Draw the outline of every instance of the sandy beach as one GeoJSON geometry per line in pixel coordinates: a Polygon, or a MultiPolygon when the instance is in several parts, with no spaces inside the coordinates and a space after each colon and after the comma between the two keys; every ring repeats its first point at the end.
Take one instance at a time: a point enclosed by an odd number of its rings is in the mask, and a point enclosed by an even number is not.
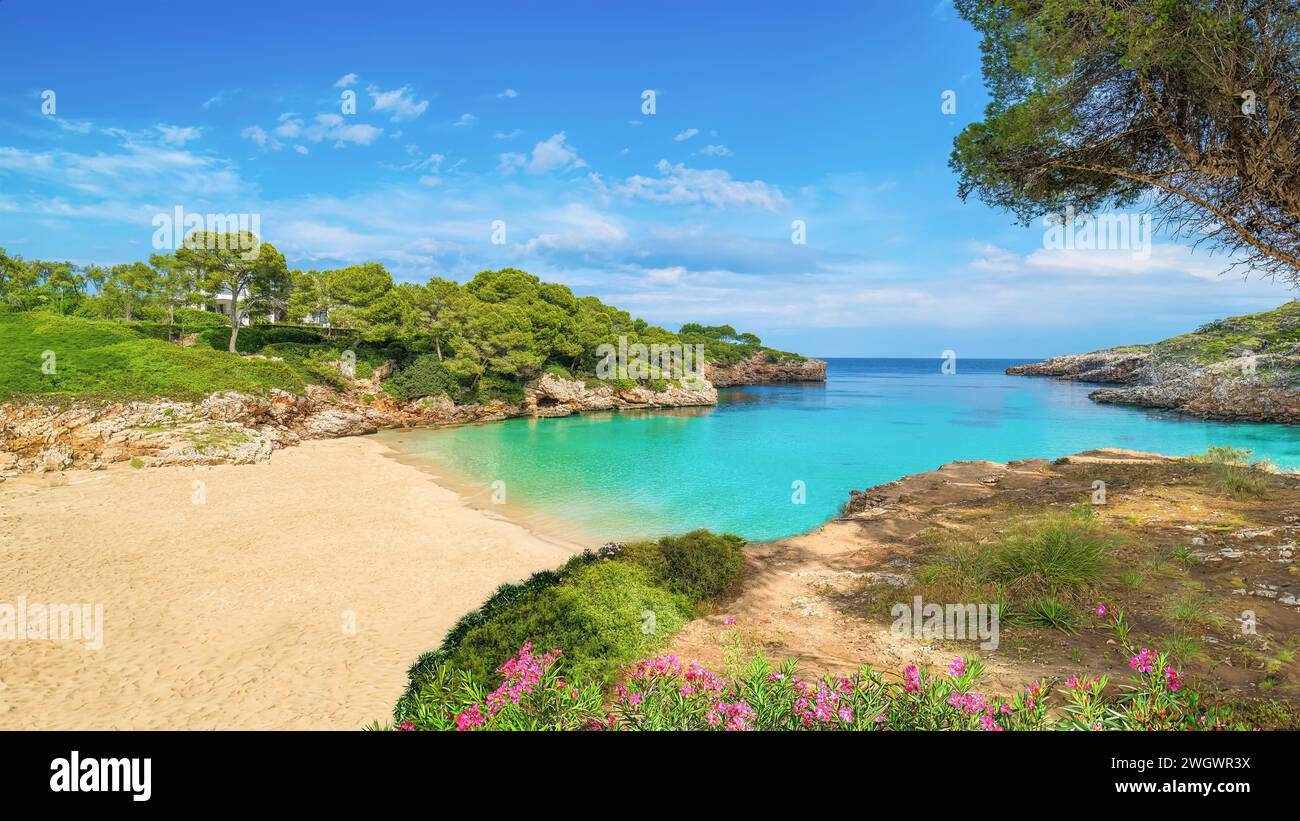
{"type": "Polygon", "coordinates": [[[561,563],[573,548],[541,538],[511,521],[471,508],[427,472],[385,457],[386,447],[361,437],[312,442],[275,453],[268,462],[249,466],[136,469],[123,465],[104,471],[21,477],[0,484],[0,603],[103,605],[102,649],[77,640],[0,640],[0,728],[354,729],[376,719],[386,721],[405,684],[405,670],[422,652],[437,645],[447,628],[500,584],[561,563]]]}

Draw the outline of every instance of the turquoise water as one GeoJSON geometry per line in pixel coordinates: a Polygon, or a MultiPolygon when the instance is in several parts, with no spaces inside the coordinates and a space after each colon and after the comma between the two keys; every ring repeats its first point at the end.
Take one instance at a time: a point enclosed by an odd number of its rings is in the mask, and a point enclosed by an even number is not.
{"type": "Polygon", "coordinates": [[[1300,468],[1300,428],[1265,424],[1207,422],[1163,412],[1099,405],[1086,398],[1094,386],[1004,375],[1005,367],[1025,360],[959,360],[957,374],[942,375],[938,359],[829,359],[827,384],[749,387],[722,391],[717,407],[667,411],[594,413],[554,419],[521,419],[451,429],[379,434],[406,461],[429,464],[458,482],[468,497],[488,504],[493,481],[503,481],[507,505],[546,528],[588,541],[655,536],[699,527],[735,532],[756,540],[777,538],[812,529],[837,513],[852,489],[862,489],[959,459],[1051,458],[1106,446],[1184,455],[1218,444],[1248,448],[1284,467],[1300,468]],[[796,481],[804,483],[805,503],[794,503],[796,481]]]}

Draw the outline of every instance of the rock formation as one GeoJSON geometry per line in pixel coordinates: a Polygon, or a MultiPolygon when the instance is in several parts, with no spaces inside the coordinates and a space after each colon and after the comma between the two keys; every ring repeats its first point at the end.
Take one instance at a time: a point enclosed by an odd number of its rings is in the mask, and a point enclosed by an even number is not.
{"type": "Polygon", "coordinates": [[[1043,362],[1007,368],[1007,374],[1039,376],[1109,385],[1089,393],[1094,402],[1173,410],[1202,418],[1300,424],[1300,302],[1291,302],[1273,311],[1219,320],[1191,333],[1150,345],[1131,346],[1052,358],[1043,362]]]}
{"type": "MultiPolygon", "coordinates": [[[[318,385],[308,386],[302,396],[275,389],[263,397],[231,392],[216,393],[199,402],[157,401],[143,402],[38,401],[0,404],[0,477],[31,471],[97,468],[129,459],[135,465],[245,463],[266,460],[273,450],[308,440],[372,433],[380,429],[463,424],[525,416],[556,417],[584,411],[716,405],[718,392],[709,380],[683,380],[657,390],[646,384],[623,388],[607,384],[563,379],[548,373],[527,385],[523,402],[498,401],[459,405],[444,396],[400,402],[382,391],[381,381],[392,371],[386,367],[344,391],[318,385]]],[[[730,384],[745,384],[736,380],[777,381],[824,379],[825,363],[809,360],[792,364],[751,361],[715,372],[730,384]]]]}

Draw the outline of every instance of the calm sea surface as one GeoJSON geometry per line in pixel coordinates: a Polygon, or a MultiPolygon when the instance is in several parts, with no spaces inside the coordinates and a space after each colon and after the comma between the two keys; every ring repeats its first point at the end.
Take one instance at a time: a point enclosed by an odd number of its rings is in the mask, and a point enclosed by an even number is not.
{"type": "Polygon", "coordinates": [[[1094,404],[1086,395],[1094,386],[1004,375],[1005,367],[1029,360],[958,360],[956,375],[942,375],[939,360],[831,358],[826,384],[749,387],[721,391],[719,404],[713,408],[581,414],[557,419],[519,419],[451,429],[380,433],[378,437],[410,463],[424,465],[453,483],[473,502],[490,509],[495,481],[502,481],[510,512],[545,530],[588,543],[675,533],[699,527],[735,532],[754,540],[773,539],[809,530],[837,513],[851,489],[861,489],[961,459],[1053,458],[1092,448],[1117,447],[1184,455],[1218,444],[1248,448],[1284,467],[1300,470],[1300,428],[1265,424],[1208,422],[1168,413],[1094,404]],[[802,487],[803,503],[794,503],[802,487]]]}

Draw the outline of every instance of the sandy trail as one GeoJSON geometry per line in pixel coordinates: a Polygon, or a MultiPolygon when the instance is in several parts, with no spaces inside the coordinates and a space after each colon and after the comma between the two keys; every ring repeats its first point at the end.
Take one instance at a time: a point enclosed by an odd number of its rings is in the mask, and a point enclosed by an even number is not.
{"type": "Polygon", "coordinates": [[[0,602],[103,604],[103,648],[94,651],[78,641],[6,640],[0,631],[0,728],[357,728],[373,719],[387,720],[405,682],[405,671],[421,652],[434,647],[454,620],[483,601],[497,585],[561,563],[573,548],[542,539],[510,521],[471,509],[426,472],[385,457],[385,447],[365,437],[313,442],[279,452],[261,465],[70,472],[60,477],[23,477],[0,484],[0,602]],[[203,482],[204,502],[195,503],[196,480],[203,482]]]}

